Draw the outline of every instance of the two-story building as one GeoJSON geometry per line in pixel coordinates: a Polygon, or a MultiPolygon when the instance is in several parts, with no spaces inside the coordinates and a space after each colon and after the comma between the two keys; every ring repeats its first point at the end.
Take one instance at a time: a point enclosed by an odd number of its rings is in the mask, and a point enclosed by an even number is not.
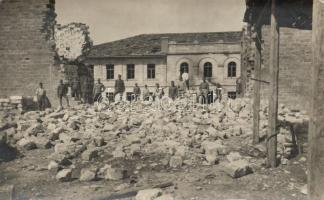
{"type": "Polygon", "coordinates": [[[85,64],[93,66],[94,74],[94,80],[100,79],[107,88],[111,88],[110,92],[113,92],[114,85],[119,73],[125,82],[127,96],[130,96],[136,82],[142,89],[146,84],[152,92],[156,83],[163,87],[167,88],[173,80],[180,85],[180,78],[182,73],[187,72],[189,75],[189,82],[190,88],[194,90],[198,88],[204,76],[212,83],[220,83],[226,92],[231,97],[236,97],[236,80],[240,77],[241,71],[241,40],[242,32],[209,32],[207,33],[183,33],[161,34],[145,34],[94,46],[84,60],[85,64]]]}

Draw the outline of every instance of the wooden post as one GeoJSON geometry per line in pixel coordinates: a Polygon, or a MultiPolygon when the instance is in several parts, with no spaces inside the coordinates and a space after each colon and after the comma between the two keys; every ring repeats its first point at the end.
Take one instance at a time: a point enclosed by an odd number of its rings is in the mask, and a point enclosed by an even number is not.
{"type": "Polygon", "coordinates": [[[324,70],[324,4],[324,0],[313,0],[313,52],[312,83],[312,89],[310,115],[309,132],[308,143],[309,141],[308,170],[308,191],[309,199],[314,200],[324,200],[324,131],[324,70]]]}
{"type": "MultiPolygon", "coordinates": [[[[260,117],[260,113],[259,115],[260,109],[260,92],[261,82],[259,81],[254,81],[253,100],[253,144],[258,144],[260,139],[259,137],[260,117]]],[[[255,47],[256,49],[255,54],[255,58],[254,71],[255,77],[253,77],[257,80],[261,80],[261,44],[259,35],[259,31],[260,33],[259,27],[255,27],[256,34],[255,43],[255,47]]]]}
{"type": "Polygon", "coordinates": [[[276,16],[276,0],[272,0],[271,13],[271,34],[270,57],[270,86],[269,109],[269,124],[268,122],[269,127],[267,141],[267,150],[268,166],[273,167],[277,167],[277,132],[278,98],[278,86],[279,64],[279,28],[276,16]]]}

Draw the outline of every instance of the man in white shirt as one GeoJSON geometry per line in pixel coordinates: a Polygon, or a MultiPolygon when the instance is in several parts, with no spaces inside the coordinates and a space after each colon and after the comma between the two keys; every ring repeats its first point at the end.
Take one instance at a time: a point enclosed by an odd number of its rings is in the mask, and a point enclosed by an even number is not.
{"type": "Polygon", "coordinates": [[[186,88],[184,89],[189,90],[189,74],[186,72],[185,71],[182,75],[182,79],[184,84],[186,88]]]}

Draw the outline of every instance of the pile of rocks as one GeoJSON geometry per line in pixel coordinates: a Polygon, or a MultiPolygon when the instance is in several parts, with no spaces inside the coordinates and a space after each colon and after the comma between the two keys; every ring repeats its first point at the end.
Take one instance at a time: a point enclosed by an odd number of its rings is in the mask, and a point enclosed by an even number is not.
{"type": "Polygon", "coordinates": [[[15,109],[22,111],[23,109],[23,97],[21,96],[12,96],[9,98],[1,98],[0,101],[0,111],[4,111],[17,110],[15,109]]]}
{"type": "Polygon", "coordinates": [[[48,109],[42,112],[31,111],[19,116],[16,122],[17,126],[6,130],[7,143],[23,151],[28,151],[34,149],[52,149],[51,160],[48,166],[48,170],[58,181],[70,181],[75,171],[80,171],[78,177],[80,181],[91,181],[99,179],[112,180],[120,180],[131,176],[132,172],[140,170],[142,166],[136,166],[132,170],[113,161],[124,160],[136,160],[154,156],[159,157],[160,164],[168,168],[180,168],[185,165],[213,165],[224,162],[230,174],[235,179],[251,172],[248,160],[243,157],[232,162],[225,158],[232,151],[226,144],[227,140],[233,137],[241,137],[246,138],[252,134],[251,119],[251,104],[249,99],[239,99],[237,100],[230,100],[226,103],[217,104],[202,108],[197,105],[192,108],[181,108],[183,102],[179,101],[174,102],[162,110],[155,109],[159,107],[148,103],[137,102],[132,104],[121,102],[109,105],[108,109],[99,111],[93,106],[80,105],[64,110],[59,110],[48,109]],[[100,158],[103,162],[97,162],[100,158]]]}
{"type": "MultiPolygon", "coordinates": [[[[283,164],[287,163],[287,160],[293,157],[297,154],[300,153],[308,147],[305,147],[303,143],[305,139],[301,138],[307,136],[309,117],[306,112],[296,109],[290,109],[286,106],[284,104],[280,104],[278,108],[278,117],[279,131],[277,135],[278,145],[278,157],[282,162],[283,164]]],[[[262,137],[266,137],[268,130],[268,106],[264,101],[261,105],[260,118],[261,133],[262,137]]]]}

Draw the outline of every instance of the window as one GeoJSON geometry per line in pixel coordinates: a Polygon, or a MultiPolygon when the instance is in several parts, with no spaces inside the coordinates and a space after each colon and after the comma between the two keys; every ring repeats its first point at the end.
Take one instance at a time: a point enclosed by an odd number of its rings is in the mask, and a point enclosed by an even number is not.
{"type": "Polygon", "coordinates": [[[147,78],[150,79],[155,79],[155,64],[148,64],[147,67],[147,78]]]}
{"type": "Polygon", "coordinates": [[[236,63],[234,62],[230,62],[228,65],[228,77],[232,77],[230,78],[235,77],[236,77],[236,63]]]}
{"type": "Polygon", "coordinates": [[[127,64],[127,79],[134,79],[135,77],[135,65],[133,64],[127,64]]]}
{"type": "Polygon", "coordinates": [[[112,64],[108,64],[110,65],[106,65],[106,75],[107,79],[114,79],[114,65],[112,64]]]}
{"type": "Polygon", "coordinates": [[[228,98],[235,99],[236,99],[236,92],[228,92],[228,98]]]}
{"type": "Polygon", "coordinates": [[[126,96],[127,101],[133,101],[135,98],[133,94],[135,93],[132,92],[128,92],[127,91],[126,96]]]}
{"type": "Polygon", "coordinates": [[[211,78],[212,76],[212,64],[210,62],[206,62],[204,65],[204,78],[211,78]]]}
{"type": "Polygon", "coordinates": [[[185,63],[181,63],[180,68],[180,75],[181,75],[186,72],[187,73],[189,73],[189,67],[188,63],[184,62],[185,63]]]}

